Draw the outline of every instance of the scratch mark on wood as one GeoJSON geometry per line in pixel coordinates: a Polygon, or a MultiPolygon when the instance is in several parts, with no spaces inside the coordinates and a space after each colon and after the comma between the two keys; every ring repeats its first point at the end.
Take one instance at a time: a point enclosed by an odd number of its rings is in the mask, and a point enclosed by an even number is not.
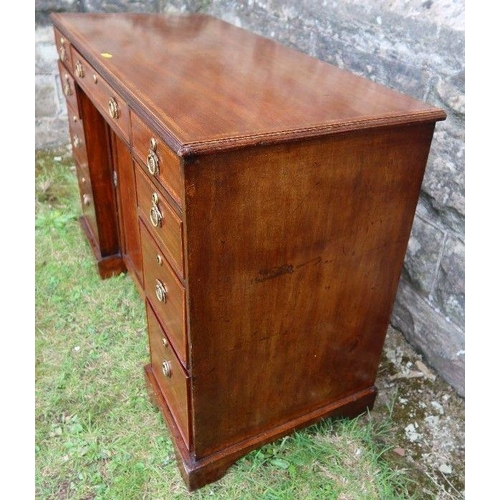
{"type": "Polygon", "coordinates": [[[290,274],[294,272],[294,266],[289,264],[285,264],[278,267],[274,267],[269,269],[261,270],[259,271],[259,275],[252,281],[258,282],[262,282],[268,280],[273,279],[285,274],[290,274]]]}
{"type": "Polygon", "coordinates": [[[305,266],[309,264],[317,265],[317,264],[321,263],[322,259],[321,255],[317,257],[312,259],[296,266],[296,269],[300,269],[300,268],[305,266]]]}

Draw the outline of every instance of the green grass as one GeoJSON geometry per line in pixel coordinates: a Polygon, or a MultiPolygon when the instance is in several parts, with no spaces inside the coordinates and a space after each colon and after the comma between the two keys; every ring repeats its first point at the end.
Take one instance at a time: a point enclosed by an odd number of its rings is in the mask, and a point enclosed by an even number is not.
{"type": "Polygon", "coordinates": [[[387,419],[377,423],[368,415],[352,420],[327,420],[248,454],[236,463],[221,481],[188,494],[176,466],[173,447],[161,415],[150,403],[145,389],[143,366],[148,360],[145,315],[143,303],[131,280],[125,275],[105,280],[99,280],[90,250],[78,225],[79,205],[77,186],[71,160],[65,154],[45,151],[36,155],[36,407],[36,497],[42,499],[111,499],[115,500],[197,498],[232,499],[407,499],[411,483],[404,469],[393,466],[385,459],[391,425],[387,419]]]}

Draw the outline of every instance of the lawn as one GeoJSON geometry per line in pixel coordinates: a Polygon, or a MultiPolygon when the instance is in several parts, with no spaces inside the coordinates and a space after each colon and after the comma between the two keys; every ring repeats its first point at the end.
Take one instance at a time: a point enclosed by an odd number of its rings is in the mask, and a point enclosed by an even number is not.
{"type": "Polygon", "coordinates": [[[35,455],[36,465],[36,498],[43,499],[109,499],[117,500],[190,498],[239,499],[374,499],[419,498],[407,471],[387,459],[391,433],[390,411],[382,420],[365,415],[353,420],[329,419],[255,451],[239,460],[221,481],[189,494],[178,471],[170,438],[160,413],[149,401],[142,372],[148,356],[144,305],[131,280],[126,274],[102,281],[98,276],[90,249],[82,234],[78,221],[80,210],[77,184],[71,158],[65,151],[39,151],[36,155],[36,299],[36,362],[35,403],[36,431],[35,455]]]}

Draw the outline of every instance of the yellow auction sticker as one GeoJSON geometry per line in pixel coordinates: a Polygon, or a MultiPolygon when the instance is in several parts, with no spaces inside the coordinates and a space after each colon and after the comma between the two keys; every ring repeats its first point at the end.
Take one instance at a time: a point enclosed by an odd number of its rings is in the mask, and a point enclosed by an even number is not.
{"type": "Polygon", "coordinates": [[[102,52],[101,55],[102,57],[107,58],[112,58],[113,56],[113,55],[107,52],[102,52]]]}

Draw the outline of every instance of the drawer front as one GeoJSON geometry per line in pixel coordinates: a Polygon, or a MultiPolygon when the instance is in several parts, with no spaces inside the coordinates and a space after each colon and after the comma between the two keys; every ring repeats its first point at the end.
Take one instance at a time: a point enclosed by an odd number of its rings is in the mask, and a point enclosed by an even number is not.
{"type": "Polygon", "coordinates": [[[73,114],[71,108],[68,108],[68,112],[70,137],[72,145],[74,159],[82,165],[88,165],[86,145],[85,138],[82,121],[77,118],[75,114],[73,114]]]}
{"type": "Polygon", "coordinates": [[[68,116],[68,120],[71,127],[71,122],[75,122],[79,121],[83,124],[81,120],[80,114],[78,113],[77,109],[74,109],[68,102],[67,110],[68,116]]]}
{"type": "Polygon", "coordinates": [[[76,161],[76,173],[79,186],[81,194],[86,193],[92,194],[90,175],[88,168],[85,164],[81,164],[76,161]]]}
{"type": "Polygon", "coordinates": [[[168,338],[164,333],[158,320],[149,303],[150,302],[146,302],[147,316],[151,363],[153,372],[174,419],[188,448],[190,443],[190,432],[188,402],[189,383],[189,379],[173,351],[168,338]]]}
{"type": "Polygon", "coordinates": [[[76,172],[80,193],[80,199],[83,215],[87,221],[90,228],[93,233],[94,239],[98,242],[98,235],[96,215],[94,202],[90,177],[87,169],[81,166],[76,161],[76,172]]]}
{"type": "Polygon", "coordinates": [[[55,42],[56,48],[58,55],[60,61],[65,64],[68,69],[72,69],[71,52],[71,45],[67,39],[62,34],[57,28],[54,28],[55,42]]]}
{"type": "Polygon", "coordinates": [[[74,80],[70,73],[60,61],[58,62],[59,72],[61,82],[62,90],[65,97],[68,105],[78,117],[80,118],[77,98],[75,84],[74,80]]]}
{"type": "Polygon", "coordinates": [[[73,70],[75,81],[79,84],[103,115],[115,131],[128,143],[130,143],[130,122],[129,109],[125,102],[110,86],[92,66],[72,47],[72,54],[73,70]]]}
{"type": "Polygon", "coordinates": [[[182,206],[182,171],[180,158],[174,154],[168,146],[136,115],[132,112],[131,116],[132,126],[132,143],[134,154],[140,161],[146,172],[152,177],[156,178],[162,186],[172,197],[179,206],[182,206]]]}
{"type": "Polygon", "coordinates": [[[186,366],[187,356],[187,344],[185,324],[185,290],[173,271],[163,253],[144,225],[140,222],[140,230],[142,246],[144,279],[144,286],[145,292],[164,328],[168,333],[170,339],[182,363],[186,366]]]}
{"type": "Polygon", "coordinates": [[[149,180],[141,168],[136,165],[135,167],[139,214],[148,228],[161,244],[163,251],[167,256],[174,267],[182,277],[184,277],[183,254],[182,229],[182,222],[163,196],[154,186],[149,180]]]}

